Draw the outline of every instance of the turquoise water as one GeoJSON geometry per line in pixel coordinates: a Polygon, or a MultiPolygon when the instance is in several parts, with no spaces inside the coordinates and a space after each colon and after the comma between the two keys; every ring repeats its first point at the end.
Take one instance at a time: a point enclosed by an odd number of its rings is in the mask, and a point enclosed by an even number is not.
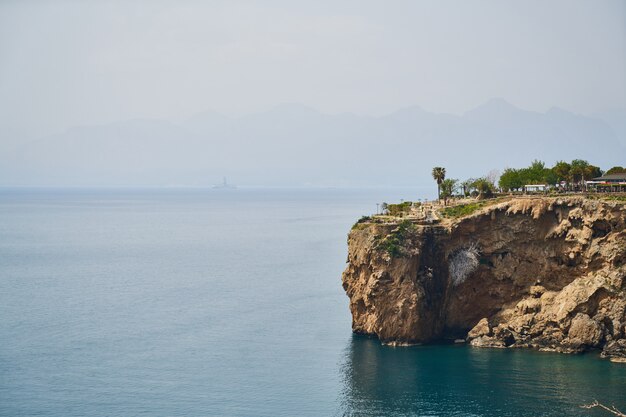
{"type": "Polygon", "coordinates": [[[374,339],[351,335],[348,302],[339,280],[346,262],[346,232],[360,215],[376,210],[375,202],[423,197],[422,190],[239,190],[120,190],[97,191],[40,190],[0,190],[0,415],[13,416],[353,416],[582,416],[606,414],[579,409],[579,405],[596,399],[626,409],[626,365],[612,364],[593,355],[573,356],[526,351],[474,349],[464,346],[384,347],[374,339]]]}

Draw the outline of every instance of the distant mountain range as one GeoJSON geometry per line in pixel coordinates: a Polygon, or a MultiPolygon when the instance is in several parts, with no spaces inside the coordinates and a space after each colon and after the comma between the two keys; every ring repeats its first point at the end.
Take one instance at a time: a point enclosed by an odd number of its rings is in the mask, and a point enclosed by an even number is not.
{"type": "MultiPolygon", "coordinates": [[[[3,151],[0,160],[0,185],[85,186],[174,186],[179,185],[208,186],[220,182],[224,175],[241,185],[416,185],[431,184],[430,171],[434,165],[446,166],[449,177],[463,178],[480,176],[493,169],[527,166],[535,157],[551,164],[558,160],[585,159],[606,169],[614,165],[626,165],[626,138],[620,129],[612,128],[602,119],[578,115],[555,107],[543,113],[522,110],[501,99],[493,99],[461,116],[431,113],[417,107],[406,108],[382,117],[368,117],[351,114],[328,115],[299,104],[280,105],[268,111],[231,119],[213,112],[200,113],[179,124],[161,120],[138,119],[104,125],[79,127],[23,145],[12,151],[3,151]]],[[[615,124],[622,120],[615,115],[615,124]]]]}

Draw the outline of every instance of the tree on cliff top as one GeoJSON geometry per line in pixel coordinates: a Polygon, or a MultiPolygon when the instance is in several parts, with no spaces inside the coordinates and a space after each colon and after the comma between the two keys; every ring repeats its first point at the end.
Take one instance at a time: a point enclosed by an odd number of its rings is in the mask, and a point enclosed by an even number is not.
{"type": "Polygon", "coordinates": [[[473,189],[474,187],[478,193],[477,199],[479,200],[492,197],[495,189],[495,185],[486,178],[482,177],[475,180],[473,185],[473,189]]]}
{"type": "Polygon", "coordinates": [[[624,168],[620,166],[615,166],[607,170],[605,174],[608,175],[613,174],[626,173],[626,168],[624,168]]]}
{"type": "Polygon", "coordinates": [[[470,178],[460,183],[460,186],[462,189],[463,196],[467,197],[469,196],[474,183],[475,183],[476,179],[474,178],[470,178]]]}
{"type": "Polygon", "coordinates": [[[441,185],[442,183],[445,179],[446,172],[445,168],[441,167],[435,167],[432,169],[432,173],[433,179],[437,182],[438,192],[438,199],[442,198],[441,197],[441,185]]]}
{"type": "Polygon", "coordinates": [[[444,205],[446,205],[448,198],[454,195],[458,188],[458,180],[454,179],[445,179],[441,182],[440,189],[440,196],[444,201],[444,205]]]}
{"type": "Polygon", "coordinates": [[[499,182],[499,186],[502,190],[506,191],[510,191],[520,189],[525,185],[520,170],[515,169],[511,168],[506,168],[500,177],[499,182]]]}
{"type": "Polygon", "coordinates": [[[570,175],[571,165],[564,161],[558,161],[552,169],[556,177],[558,182],[564,181],[568,183],[570,179],[570,175]]]}
{"type": "Polygon", "coordinates": [[[582,186],[585,181],[603,175],[599,167],[590,164],[585,160],[576,159],[572,161],[571,165],[570,176],[571,174],[572,183],[582,186]]]}

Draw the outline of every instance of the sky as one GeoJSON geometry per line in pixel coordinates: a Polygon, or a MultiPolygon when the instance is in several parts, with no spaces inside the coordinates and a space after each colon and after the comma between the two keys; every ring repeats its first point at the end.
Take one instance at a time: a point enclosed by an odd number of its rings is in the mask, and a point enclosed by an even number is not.
{"type": "Polygon", "coordinates": [[[208,109],[232,116],[260,111],[284,103],[300,103],[330,114],[347,112],[365,115],[383,115],[415,104],[430,111],[460,114],[494,97],[502,97],[520,108],[544,112],[555,105],[584,115],[626,110],[626,4],[623,0],[505,1],[406,1],[320,0],[309,2],[285,0],[251,1],[236,0],[220,1],[49,1],[7,0],[0,2],[0,136],[5,141],[49,135],[76,126],[108,123],[126,119],[151,118],[180,121],[208,109]]]}

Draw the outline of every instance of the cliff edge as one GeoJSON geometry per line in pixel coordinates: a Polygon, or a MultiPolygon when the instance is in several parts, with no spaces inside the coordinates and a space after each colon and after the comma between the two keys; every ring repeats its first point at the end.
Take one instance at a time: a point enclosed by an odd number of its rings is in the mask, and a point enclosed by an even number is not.
{"type": "Polygon", "coordinates": [[[348,237],[348,264],[342,278],[344,289],[349,297],[353,331],[377,336],[385,344],[415,344],[447,339],[466,339],[472,346],[491,347],[527,347],[565,352],[580,352],[593,349],[602,349],[602,355],[616,361],[626,361],[626,203],[579,197],[551,198],[526,198],[520,197],[487,204],[459,217],[444,217],[438,222],[422,222],[410,219],[374,217],[355,224],[348,237]]]}

